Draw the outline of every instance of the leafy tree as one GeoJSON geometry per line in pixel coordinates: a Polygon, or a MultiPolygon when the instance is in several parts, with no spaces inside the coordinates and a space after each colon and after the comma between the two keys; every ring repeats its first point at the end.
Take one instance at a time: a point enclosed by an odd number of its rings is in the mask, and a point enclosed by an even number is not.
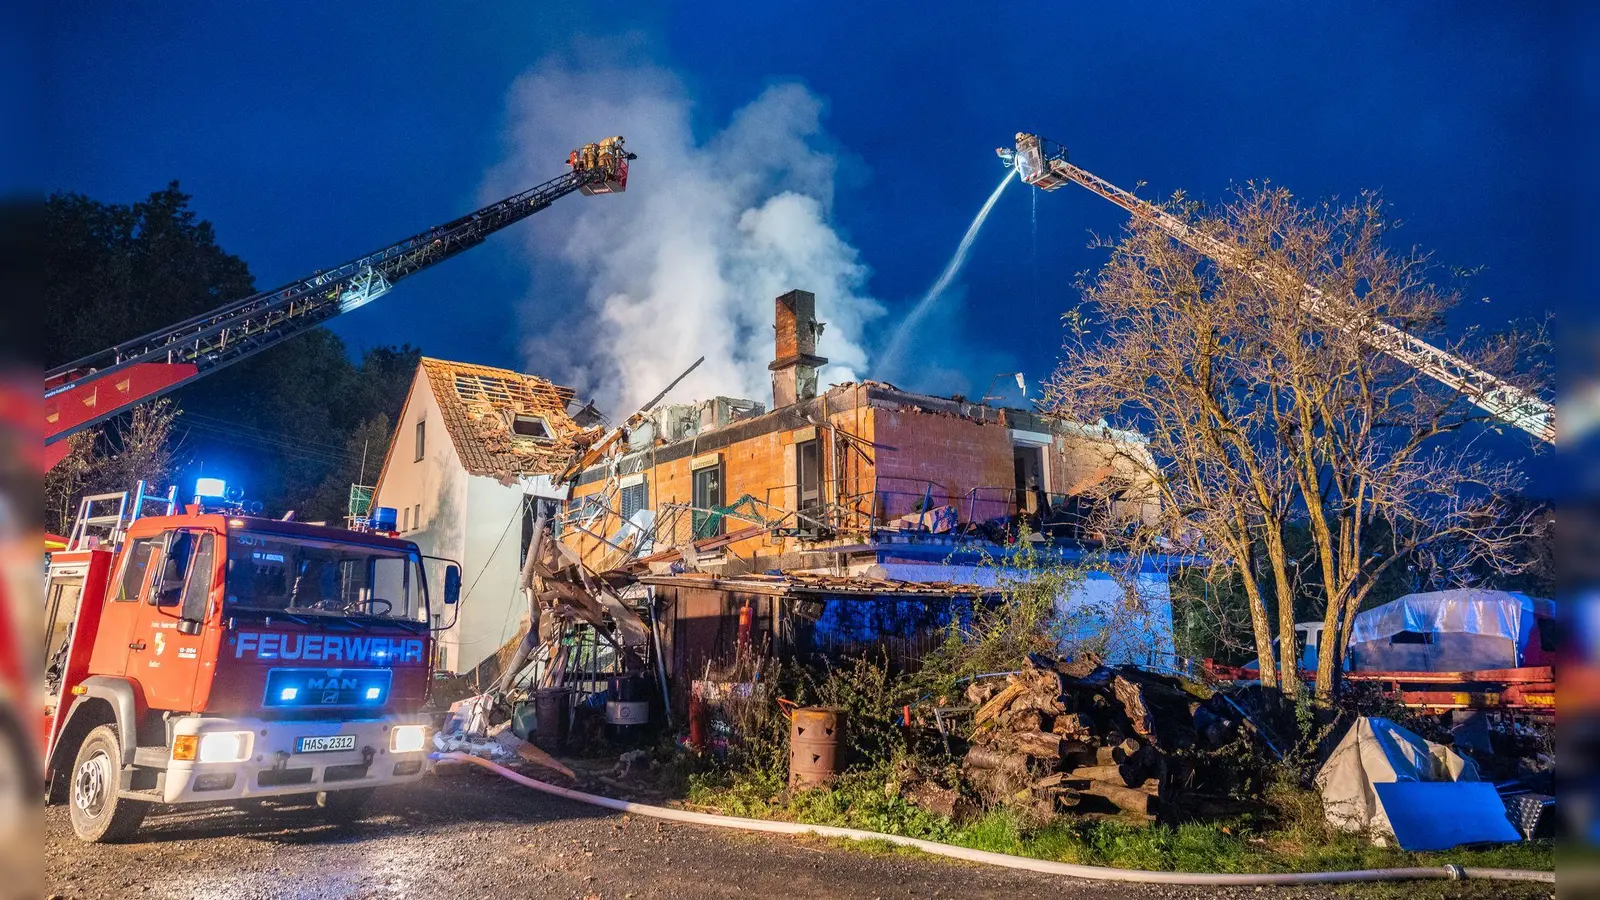
{"type": "MultiPolygon", "coordinates": [[[[361,447],[369,447],[369,466],[380,460],[389,435],[376,436],[396,419],[420,355],[413,347],[368,349],[357,366],[337,336],[318,328],[193,383],[171,395],[184,414],[171,422],[164,473],[184,485],[199,473],[223,476],[245,487],[248,496],[275,510],[295,509],[301,519],[342,519],[348,485],[361,474],[361,447]]],[[[43,355],[50,365],[62,364],[255,292],[255,284],[244,261],[218,246],[213,227],[189,208],[190,197],[174,183],[133,204],[108,204],[74,193],[52,195],[45,204],[43,355]]],[[[79,440],[78,463],[100,465],[100,457],[86,455],[115,445],[129,418],[79,440]]],[[[103,489],[126,489],[128,483],[105,483],[103,489]]]]}
{"type": "Polygon", "coordinates": [[[102,203],[77,193],[56,194],[47,199],[44,221],[43,268],[46,274],[42,310],[43,342],[49,365],[59,365],[255,292],[254,282],[244,261],[217,246],[213,227],[188,208],[189,198],[174,182],[142,201],[127,205],[102,203]]]}

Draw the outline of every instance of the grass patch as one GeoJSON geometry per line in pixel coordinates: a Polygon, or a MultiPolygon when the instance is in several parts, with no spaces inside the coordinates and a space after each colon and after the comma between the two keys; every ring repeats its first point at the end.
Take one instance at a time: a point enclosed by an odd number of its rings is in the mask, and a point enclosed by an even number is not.
{"type": "MultiPolygon", "coordinates": [[[[885,770],[846,772],[832,788],[787,793],[781,779],[771,774],[715,773],[690,776],[687,800],[697,807],[713,807],[729,815],[854,828],[942,842],[973,849],[1068,863],[1131,869],[1217,873],[1265,873],[1438,866],[1450,863],[1472,867],[1555,870],[1555,854],[1551,842],[1542,841],[1433,853],[1415,853],[1375,845],[1362,836],[1334,831],[1323,824],[1314,796],[1274,794],[1278,810],[1289,815],[1272,823],[1246,820],[1144,827],[1113,821],[1063,817],[1042,826],[1028,824],[1008,809],[994,809],[961,824],[908,803],[893,790],[885,770]]],[[[916,852],[884,842],[838,841],[838,845],[878,853],[916,852]]],[[[1408,899],[1435,895],[1414,884],[1405,894],[1408,899]]],[[[1463,885],[1454,884],[1448,896],[1463,896],[1463,885]]]]}

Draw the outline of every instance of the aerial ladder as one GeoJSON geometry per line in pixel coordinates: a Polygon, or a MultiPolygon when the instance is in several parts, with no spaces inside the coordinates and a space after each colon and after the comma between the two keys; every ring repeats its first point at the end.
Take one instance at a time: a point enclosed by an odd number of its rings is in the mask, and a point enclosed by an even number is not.
{"type": "MultiPolygon", "coordinates": [[[[1263,284],[1275,284],[1293,275],[1275,270],[1262,259],[1205,234],[1169,212],[1069,162],[1065,147],[1030,133],[1018,133],[1015,147],[996,150],[1004,164],[1015,169],[1022,182],[1049,192],[1074,182],[1160,228],[1171,238],[1221,264],[1242,272],[1263,284]]],[[[1376,320],[1364,324],[1363,339],[1376,349],[1437,380],[1495,418],[1520,429],[1546,444],[1555,442],[1554,409],[1550,403],[1388,323],[1376,320]]],[[[1294,279],[1313,318],[1332,330],[1342,328],[1346,317],[1337,300],[1328,298],[1319,288],[1294,279]]]]}
{"type": "Polygon", "coordinates": [[[591,195],[619,193],[626,189],[629,161],[637,157],[625,149],[622,136],[614,136],[573,151],[568,158],[569,171],[546,182],[375,251],[270,290],[259,292],[53,369],[45,377],[45,468],[53,467],[67,452],[66,438],[145,401],[154,399],[202,376],[267,349],[385,295],[400,280],[482,244],[488,236],[549,207],[555,200],[575,192],[591,195]]]}

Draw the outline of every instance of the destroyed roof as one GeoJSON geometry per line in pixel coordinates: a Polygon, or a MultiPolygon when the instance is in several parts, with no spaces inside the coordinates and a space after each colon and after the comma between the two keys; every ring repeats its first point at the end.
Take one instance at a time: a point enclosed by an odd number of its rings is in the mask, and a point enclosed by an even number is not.
{"type": "Polygon", "coordinates": [[[464,468],[471,474],[505,478],[527,474],[556,474],[569,463],[574,451],[573,436],[582,430],[566,412],[575,392],[535,376],[504,369],[424,357],[421,361],[448,433],[464,468]],[[527,433],[513,431],[519,416],[527,433]]]}

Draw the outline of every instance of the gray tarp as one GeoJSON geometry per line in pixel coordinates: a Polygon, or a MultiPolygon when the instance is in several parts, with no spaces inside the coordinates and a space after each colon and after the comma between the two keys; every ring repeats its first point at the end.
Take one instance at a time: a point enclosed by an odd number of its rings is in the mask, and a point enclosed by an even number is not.
{"type": "Polygon", "coordinates": [[[1526,643],[1539,604],[1549,604],[1520,593],[1474,589],[1460,589],[1408,595],[1357,615],[1353,621],[1349,650],[1352,671],[1456,671],[1519,667],[1521,649],[1526,643]]]}
{"type": "Polygon", "coordinates": [[[1378,783],[1479,781],[1476,764],[1445,746],[1428,741],[1385,718],[1365,717],[1356,720],[1319,772],[1316,779],[1329,823],[1344,831],[1366,831],[1378,840],[1393,838],[1393,829],[1374,786],[1378,783]]]}

